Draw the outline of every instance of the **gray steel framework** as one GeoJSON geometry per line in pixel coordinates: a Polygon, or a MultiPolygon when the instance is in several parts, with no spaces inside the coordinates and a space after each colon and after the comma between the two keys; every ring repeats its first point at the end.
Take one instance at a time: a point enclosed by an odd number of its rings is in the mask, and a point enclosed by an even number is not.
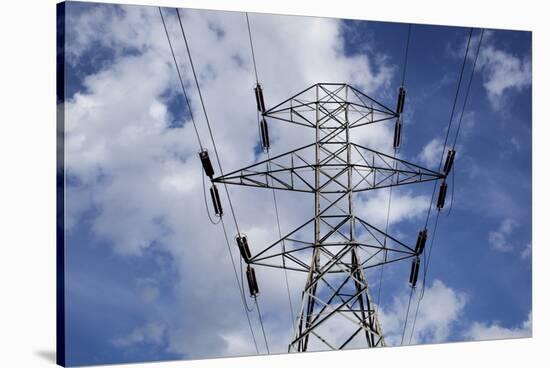
{"type": "Polygon", "coordinates": [[[418,256],[414,249],[357,216],[353,209],[354,193],[387,187],[442,179],[445,175],[351,142],[352,129],[384,121],[394,121],[400,117],[396,112],[347,84],[319,83],[308,88],[266,111],[263,116],[271,120],[278,120],[311,128],[315,135],[315,142],[216,178],[214,182],[291,191],[310,192],[314,194],[314,216],[274,243],[252,252],[249,263],[254,265],[280,268],[307,273],[294,335],[289,345],[289,351],[304,351],[323,347],[342,349],[348,346],[384,347],[384,338],[377,314],[377,307],[370,296],[365,271],[370,268],[418,256]]]}

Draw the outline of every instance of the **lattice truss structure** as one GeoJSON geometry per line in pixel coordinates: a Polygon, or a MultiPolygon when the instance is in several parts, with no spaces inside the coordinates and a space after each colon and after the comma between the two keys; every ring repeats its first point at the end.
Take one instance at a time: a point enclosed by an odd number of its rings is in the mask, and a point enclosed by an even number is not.
{"type": "Polygon", "coordinates": [[[390,120],[398,124],[399,114],[351,86],[346,84],[318,83],[263,112],[263,123],[278,120],[311,128],[315,135],[315,142],[215,178],[214,182],[261,188],[312,193],[314,198],[314,216],[276,241],[245,257],[245,261],[251,265],[272,267],[307,273],[294,335],[288,351],[306,351],[312,340],[331,349],[342,349],[350,345],[373,347],[384,346],[384,338],[365,274],[367,269],[418,256],[418,249],[402,242],[354,214],[354,193],[371,190],[443,179],[445,175],[354,143],[351,139],[353,129],[390,120]]]}

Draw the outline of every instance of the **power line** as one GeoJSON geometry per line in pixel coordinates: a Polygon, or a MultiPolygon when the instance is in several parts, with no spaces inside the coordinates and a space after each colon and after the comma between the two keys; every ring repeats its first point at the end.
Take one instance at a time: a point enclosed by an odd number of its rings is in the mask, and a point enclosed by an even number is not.
{"type": "Polygon", "coordinates": [[[470,91],[474,74],[475,72],[476,66],[480,51],[481,46],[483,39],[484,33],[484,29],[482,29],[480,34],[480,38],[476,52],[471,73],[470,76],[466,92],[458,125],[453,144],[453,149],[455,148],[459,134],[462,122],[470,91]]]}
{"type": "MultiPolygon", "coordinates": [[[[412,25],[409,23],[407,33],[405,51],[403,65],[403,70],[402,74],[401,87],[404,88],[407,67],[408,61],[408,57],[412,25]]],[[[391,181],[389,192],[388,204],[386,216],[385,233],[388,234],[389,228],[389,224],[391,209],[392,198],[393,190],[393,175],[391,181]]],[[[384,264],[382,264],[380,273],[380,277],[377,300],[377,305],[379,308],[381,297],[381,292],[383,280],[384,264]]],[[[399,145],[394,145],[394,155],[397,160],[399,145]]],[[[400,114],[399,119],[403,128],[403,118],[400,114]]],[[[388,260],[387,259],[387,251],[384,252],[384,261],[388,260]]],[[[384,238],[384,247],[386,247],[387,237],[386,235],[384,238]]],[[[395,161],[394,170],[398,169],[397,168],[397,161],[395,161]]],[[[399,133],[402,134],[402,131],[399,133]]]]}
{"type": "MultiPolygon", "coordinates": [[[[389,229],[389,223],[391,208],[393,188],[394,179],[392,175],[390,182],[389,194],[387,211],[386,216],[385,232],[386,236],[384,236],[384,249],[386,246],[387,240],[387,236],[389,229]]],[[[380,274],[380,278],[378,292],[376,305],[379,309],[381,297],[382,284],[383,280],[384,264],[382,264],[380,268],[381,269],[380,274]]],[[[397,159],[397,154],[398,148],[394,146],[394,154],[397,159]]],[[[387,259],[387,251],[384,251],[384,261],[388,260],[387,259]]],[[[397,168],[397,160],[394,166],[394,170],[398,169],[397,168]]]]}
{"type": "Polygon", "coordinates": [[[252,37],[251,29],[248,14],[248,12],[245,13],[246,18],[250,45],[252,56],[254,68],[255,76],[257,84],[259,79],[258,77],[257,68],[254,50],[253,44],[252,37]]]}
{"type": "Polygon", "coordinates": [[[406,312],[404,323],[401,340],[401,346],[403,343],[404,337],[408,320],[409,313],[410,309],[411,302],[413,291],[416,289],[413,287],[412,286],[410,291],[409,298],[409,299],[407,307],[406,312]]]}
{"type": "Polygon", "coordinates": [[[267,353],[270,354],[270,351],[266,335],[263,322],[262,316],[257,298],[258,297],[254,296],[254,300],[256,305],[257,313],[258,311],[258,316],[260,323],[266,347],[267,353]]]}
{"type": "MultiPolygon", "coordinates": [[[[191,53],[179,11],[180,10],[176,8],[177,17],[185,44],[187,52],[194,78],[199,96],[212,143],[220,171],[221,175],[224,176],[223,170],[213,134],[204,101],[193,62],[191,53]]],[[[224,186],[230,207],[231,212],[238,235],[241,234],[238,223],[227,185],[225,182],[224,186]]],[[[258,309],[258,313],[260,317],[260,322],[266,345],[267,346],[267,340],[265,337],[265,332],[260,310],[258,309]]],[[[247,310],[248,310],[244,296],[244,287],[241,288],[241,293],[243,293],[243,301],[247,310]]],[[[224,233],[229,247],[229,243],[224,225],[224,233]]],[[[241,268],[241,284],[243,283],[242,266],[241,268]]],[[[258,304],[256,301],[256,307],[258,308],[258,304]]],[[[269,348],[267,347],[268,352],[269,354],[269,348]]],[[[222,223],[223,225],[223,218],[222,223]]]]}
{"type": "MultiPolygon", "coordinates": [[[[256,351],[259,355],[259,351],[255,335],[253,331],[252,324],[250,319],[249,312],[250,311],[246,302],[246,299],[244,295],[244,291],[239,284],[239,279],[231,249],[229,240],[226,229],[225,224],[222,217],[220,217],[221,222],[227,247],[230,257],[236,280],[238,286],[240,291],[241,300],[245,309],[244,311],[246,316],[250,331],[252,336],[256,351]]],[[[241,279],[242,281],[242,274],[241,279]]],[[[241,270],[242,272],[242,267],[241,270]]]]}
{"type": "MultiPolygon", "coordinates": [[[[173,59],[183,93],[190,115],[191,119],[196,135],[201,151],[203,150],[202,144],[194,118],[190,104],[188,99],[179,67],[173,48],[169,35],[161,8],[159,6],[159,11],[167,39],[173,59]]],[[[202,177],[204,198],[206,211],[209,219],[212,224],[218,224],[219,220],[216,222],[212,217],[208,208],[205,186],[204,175],[202,177]]]]}
{"type": "MultiPolygon", "coordinates": [[[[294,323],[293,312],[294,310],[292,302],[289,284],[288,276],[288,272],[286,268],[284,269],[285,281],[289,305],[291,323],[294,329],[294,323]]],[[[282,234],[279,215],[278,208],[277,199],[275,189],[272,189],[272,193],[277,224],[279,238],[283,238],[282,234]]],[[[286,251],[286,245],[284,241],[281,244],[283,253],[286,251]]],[[[286,265],[286,261],[284,256],[282,256],[283,265],[286,265]]],[[[270,154],[268,148],[267,153],[268,159],[271,160],[270,154]]],[[[269,162],[268,167],[271,171],[271,165],[269,162]]],[[[273,177],[271,180],[273,186],[273,177]]]]}
{"type": "MultiPolygon", "coordinates": [[[[461,68],[459,79],[453,103],[449,120],[447,130],[438,168],[438,171],[440,171],[443,160],[444,154],[448,139],[451,128],[453,118],[459,94],[462,81],[463,74],[466,62],[472,36],[473,28],[470,28],[470,31],[462,65],[461,68]]],[[[427,215],[425,223],[425,227],[427,227],[429,219],[437,185],[437,181],[434,186],[427,215]]]]}
{"type": "MultiPolygon", "coordinates": [[[[239,292],[252,337],[257,353],[259,353],[259,351],[248,312],[250,311],[246,302],[246,299],[244,295],[244,288],[241,287],[228,236],[222,216],[218,222],[216,222],[211,218],[206,201],[206,194],[204,186],[204,175],[203,177],[203,192],[208,216],[211,222],[215,224],[221,222],[226,243],[236,280],[239,292]]],[[[161,7],[158,7],[163,25],[178,74],[179,79],[183,90],[185,98],[192,120],[201,150],[203,150],[203,148],[197,128],[194,119],[188,98],[184,86],[183,79],[181,75],[177,61],[162,12],[161,7]]],[[[206,110],[199,90],[199,94],[208,125],[212,141],[218,160],[218,164],[223,175],[219,158],[206,113],[206,110]]],[[[183,33],[189,57],[192,65],[196,83],[198,88],[199,87],[188,46],[185,38],[185,34],[183,33]]],[[[176,9],[181,28],[183,32],[183,28],[178,9],[176,9]]],[[[238,229],[236,219],[234,216],[235,223],[238,229]]],[[[227,192],[228,198],[230,194],[227,192]]]]}
{"type": "Polygon", "coordinates": [[[437,228],[440,212],[438,211],[435,222],[434,229],[428,253],[428,258],[424,257],[424,268],[422,285],[420,294],[418,298],[417,304],[412,326],[409,341],[409,345],[412,340],[417,319],[421,302],[424,296],[425,289],[428,269],[430,261],[437,228]]]}
{"type": "Polygon", "coordinates": [[[450,216],[453,206],[454,202],[455,183],[455,169],[456,163],[454,163],[452,169],[451,176],[452,174],[452,181],[451,196],[451,200],[447,214],[447,216],[450,216]]]}
{"type": "MultiPolygon", "coordinates": [[[[463,117],[468,99],[473,78],[475,71],[478,58],[484,34],[484,29],[481,30],[480,38],[477,49],[475,57],[473,64],[472,70],[468,84],[459,121],[453,144],[453,150],[455,149],[460,130],[462,123],[463,117]]],[[[453,206],[454,201],[455,179],[455,165],[453,165],[452,174],[452,187],[451,200],[447,217],[451,213],[453,206]]]]}
{"type": "MultiPolygon", "coordinates": [[[[176,8],[177,17],[183,37],[191,67],[197,89],[207,125],[209,133],[212,143],[216,157],[219,169],[222,176],[224,175],[220,159],[215,141],[208,116],[204,101],[198,80],[189,46],[181,19],[179,9],[176,8]]],[[[238,234],[241,234],[238,224],[237,220],[233,206],[227,186],[224,183],[224,186],[230,207],[235,226],[238,234]]]]}
{"type": "MultiPolygon", "coordinates": [[[[253,62],[254,73],[257,86],[258,84],[259,86],[259,81],[256,62],[254,49],[251,31],[250,23],[248,15],[248,12],[245,12],[245,14],[249,39],[249,43],[253,62]]],[[[262,140],[262,136],[260,124],[259,112],[257,112],[257,118],[258,136],[260,143],[262,140]]]]}
{"type": "Polygon", "coordinates": [[[176,69],[183,93],[193,125],[200,148],[203,149],[203,147],[198,131],[193,115],[192,111],[186,92],[183,81],[173,48],[162,12],[161,8],[159,7],[159,11],[168,42],[173,59],[174,63],[176,69]]]}
{"type": "MultiPolygon", "coordinates": [[[[427,274],[429,266],[438,224],[439,220],[440,211],[438,211],[435,222],[427,258],[425,257],[425,263],[421,293],[418,299],[415,315],[409,340],[409,345],[412,340],[421,301],[424,296],[427,274]]],[[[484,29],[482,29],[474,60],[473,65],[463,103],[458,125],[453,144],[453,150],[455,149],[462,121],[469,95],[474,74],[483,38],[484,29]]],[[[452,121],[456,101],[460,87],[460,82],[462,79],[462,75],[466,61],[473,31],[471,27],[463,63],[458,87],[454,103],[450,121],[452,121]]],[[[455,175],[455,168],[453,164],[452,178],[453,177],[451,200],[450,208],[448,214],[450,213],[454,199],[455,175]]],[[[446,144],[447,138],[446,140],[443,149],[439,169],[440,169],[446,144]]],[[[435,185],[432,197],[432,202],[435,192],[435,185]]],[[[450,125],[447,133],[447,137],[449,133],[450,125]]],[[[430,204],[430,210],[431,208],[431,202],[430,204]]]]}
{"type": "MultiPolygon", "coordinates": [[[[403,86],[404,88],[405,82],[406,72],[408,64],[409,49],[410,41],[412,30],[412,24],[409,24],[408,26],[406,44],[405,48],[404,63],[402,75],[401,86],[403,86]]],[[[401,136],[404,136],[404,132],[405,126],[404,122],[405,120],[401,117],[400,116],[401,126],[401,136]]]]}
{"type": "MultiPolygon", "coordinates": [[[[482,31],[475,58],[466,93],[460,117],[459,124],[455,137],[453,145],[453,149],[455,148],[462,119],[466,105],[467,100],[469,93],[475,70],[475,67],[479,53],[480,48],[483,35],[483,29],[482,31]]],[[[431,251],[433,245],[436,232],[439,215],[439,210],[434,227],[434,232],[432,238],[425,271],[424,270],[424,275],[428,274],[427,273],[427,267],[429,266],[429,262],[431,251]]],[[[462,73],[464,69],[464,64],[467,59],[468,51],[472,35],[473,29],[471,27],[466,51],[462,68],[460,80],[463,78],[462,77],[462,73]]],[[[453,109],[451,113],[451,121],[453,115],[456,102],[456,97],[458,95],[458,90],[460,87],[460,82],[459,83],[456,96],[455,95],[455,102],[453,105],[453,109]]],[[[441,165],[446,144],[445,142],[442,154],[439,169],[440,170],[441,165]]],[[[435,191],[435,185],[434,187],[434,193],[435,191]]],[[[448,131],[447,134],[448,137],[448,131]]]]}
{"type": "MultiPolygon", "coordinates": [[[[455,110],[459,94],[463,76],[471,41],[473,30],[471,27],[470,30],[465,52],[461,68],[458,82],[448,124],[445,138],[438,167],[438,172],[441,170],[444,154],[451,128],[455,110]]],[[[421,292],[421,296],[418,300],[413,326],[415,325],[420,303],[423,297],[424,293],[427,270],[430,262],[426,262],[426,256],[424,253],[424,270],[423,283],[421,292]]],[[[434,185],[425,223],[425,227],[427,229],[437,185],[437,181],[434,185]]],[[[431,238],[432,238],[429,249],[429,254],[431,255],[437,228],[440,211],[439,210],[436,219],[436,224],[431,238]]],[[[414,330],[414,326],[411,332],[411,340],[414,330]]],[[[427,260],[429,261],[429,255],[427,260]]]]}
{"type": "MultiPolygon", "coordinates": [[[[259,85],[259,80],[257,71],[257,67],[252,36],[251,28],[249,19],[248,12],[245,13],[246,18],[249,40],[250,47],[256,80],[256,84],[259,85]]],[[[291,323],[294,329],[294,323],[293,312],[294,310],[292,302],[289,284],[287,269],[285,267],[284,271],[285,277],[285,281],[289,305],[291,323]]],[[[276,219],[279,238],[282,238],[282,234],[276,194],[275,189],[272,189],[272,196],[273,200],[276,219]]],[[[260,121],[259,111],[256,111],[257,122],[259,130],[260,140],[261,142],[260,121]]],[[[266,147],[266,153],[269,161],[271,160],[269,147],[266,147]]],[[[286,252],[284,240],[281,244],[283,252],[286,252]]],[[[272,164],[268,163],[268,170],[271,171],[271,165],[272,164]]],[[[283,265],[286,262],[284,256],[282,257],[283,265]]],[[[273,184],[273,178],[271,178],[272,186],[273,184]]]]}
{"type": "Polygon", "coordinates": [[[404,65],[403,69],[401,85],[404,86],[405,80],[406,71],[408,58],[409,47],[411,31],[412,25],[410,24],[409,23],[408,27],[406,44],[405,51],[404,61],[404,65]]]}

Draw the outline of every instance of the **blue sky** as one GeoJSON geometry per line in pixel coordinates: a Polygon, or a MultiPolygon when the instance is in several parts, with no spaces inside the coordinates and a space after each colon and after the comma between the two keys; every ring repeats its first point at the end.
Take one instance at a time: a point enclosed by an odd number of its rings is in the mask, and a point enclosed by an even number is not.
{"type": "MultiPolygon", "coordinates": [[[[67,3],[66,116],[66,242],[67,362],[71,365],[113,363],[252,354],[251,342],[220,229],[209,224],[204,208],[197,143],[180,92],[157,8],[67,3]]],[[[454,204],[451,214],[441,216],[414,343],[426,343],[531,336],[531,33],[490,29],[486,32],[459,140],[455,174],[454,204]]],[[[407,24],[351,21],[250,14],[259,72],[269,106],[318,81],[348,82],[392,107],[400,81],[407,24]]],[[[185,10],[183,14],[204,93],[225,170],[236,169],[262,157],[255,151],[257,136],[252,88],[254,84],[244,14],[185,10]]],[[[467,28],[413,25],[406,79],[407,97],[402,158],[436,169],[468,33],[467,28]]],[[[285,351],[291,332],[282,274],[258,269],[262,306],[272,351],[285,351]]],[[[265,192],[231,188],[238,216],[250,238],[257,244],[274,240],[273,214],[265,192]]],[[[401,334],[409,262],[386,269],[381,306],[382,326],[391,341],[401,334]]],[[[411,243],[422,225],[431,185],[396,190],[391,229],[411,243]]],[[[201,136],[206,141],[207,133],[172,9],[165,12],[201,136]]],[[[306,217],[308,198],[280,194],[283,228],[289,230],[306,217]]],[[[307,143],[301,131],[284,125],[272,128],[275,153],[307,143]]],[[[392,126],[381,126],[361,131],[361,143],[387,151],[391,144],[392,126]]],[[[384,194],[368,193],[360,201],[375,219],[385,213],[384,194]]],[[[295,306],[304,281],[301,276],[290,276],[295,306]]],[[[251,314],[257,338],[261,334],[255,315],[251,314]]]]}

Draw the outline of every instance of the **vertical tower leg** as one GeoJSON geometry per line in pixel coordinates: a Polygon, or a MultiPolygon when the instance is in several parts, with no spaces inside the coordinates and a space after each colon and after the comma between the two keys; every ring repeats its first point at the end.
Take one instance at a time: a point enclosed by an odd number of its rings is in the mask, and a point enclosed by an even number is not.
{"type": "Polygon", "coordinates": [[[315,208],[314,245],[311,262],[302,297],[302,301],[294,338],[289,347],[289,351],[306,351],[310,348],[311,338],[334,350],[344,348],[364,331],[364,340],[360,346],[376,347],[384,344],[374,308],[369,295],[367,283],[357,249],[355,229],[355,217],[353,213],[353,167],[348,118],[347,86],[345,90],[346,98],[340,103],[328,104],[329,99],[319,100],[319,86],[317,86],[315,108],[316,121],[315,168],[315,208]],[[344,176],[347,187],[344,195],[330,201],[322,192],[321,176],[330,180],[331,174],[321,166],[330,167],[331,162],[345,162],[346,166],[344,176]],[[329,325],[337,320],[348,319],[352,326],[347,335],[331,336],[330,331],[322,328],[322,324],[329,325]],[[321,200],[328,202],[325,208],[336,204],[344,214],[336,215],[323,215],[321,200]],[[335,125],[329,126],[326,118],[321,121],[319,115],[321,108],[325,116],[329,113],[335,125]],[[335,236],[345,239],[337,243],[333,242],[335,236]],[[338,225],[329,221],[338,218],[338,225]],[[321,227],[329,229],[322,232],[321,227]],[[337,271],[339,276],[334,276],[337,271]]]}

